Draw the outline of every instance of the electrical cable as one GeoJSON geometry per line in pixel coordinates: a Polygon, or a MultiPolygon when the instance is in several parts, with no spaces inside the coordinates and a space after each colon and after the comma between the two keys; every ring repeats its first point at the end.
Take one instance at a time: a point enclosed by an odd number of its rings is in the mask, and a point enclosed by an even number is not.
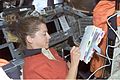
{"type": "MultiPolygon", "coordinates": [[[[108,49],[108,46],[106,49],[106,56],[108,57],[103,57],[109,59],[107,60],[109,60],[109,64],[105,65],[100,67],[96,70],[89,76],[87,80],[89,80],[95,73],[101,69],[111,65],[110,59],[108,55],[108,51],[107,53],[108,49]]],[[[102,54],[102,58],[103,56],[102,54]]],[[[100,54],[99,55],[101,56],[100,54]]]]}
{"type": "Polygon", "coordinates": [[[4,21],[3,16],[3,12],[1,12],[0,15],[0,20],[4,21]]]}
{"type": "MultiPolygon", "coordinates": [[[[113,29],[109,22],[109,18],[110,19],[118,14],[116,13],[114,14],[107,19],[107,23],[109,26],[113,31],[116,35],[118,39],[118,41],[120,41],[120,37],[118,33],[113,29]]],[[[115,48],[119,46],[120,44],[120,42],[118,43],[114,46],[108,45],[110,47],[115,48]]]]}

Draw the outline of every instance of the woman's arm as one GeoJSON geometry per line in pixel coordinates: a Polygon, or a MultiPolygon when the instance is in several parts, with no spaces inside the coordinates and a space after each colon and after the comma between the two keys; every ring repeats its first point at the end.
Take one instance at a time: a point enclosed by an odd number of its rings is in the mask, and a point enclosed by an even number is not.
{"type": "Polygon", "coordinates": [[[80,52],[79,47],[77,47],[73,46],[70,52],[71,54],[71,62],[68,74],[66,78],[67,79],[76,79],[78,67],[79,62],[80,58],[79,60],[80,56],[80,52]]]}

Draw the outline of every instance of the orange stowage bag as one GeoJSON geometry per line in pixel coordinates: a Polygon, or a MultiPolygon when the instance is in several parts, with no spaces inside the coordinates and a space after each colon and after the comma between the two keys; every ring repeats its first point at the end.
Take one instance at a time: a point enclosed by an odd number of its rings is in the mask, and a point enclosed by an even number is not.
{"type": "MultiPolygon", "coordinates": [[[[115,11],[115,1],[113,0],[114,1],[101,0],[95,7],[93,11],[93,23],[96,27],[100,27],[101,28],[105,31],[105,35],[100,44],[100,48],[102,49],[103,53],[101,54],[105,55],[106,48],[107,36],[108,27],[106,22],[108,17],[108,16],[112,15],[115,11]]],[[[95,54],[94,55],[91,61],[91,65],[90,68],[91,72],[93,72],[97,69],[105,64],[104,61],[105,63],[105,59],[95,54]]],[[[95,73],[95,77],[101,77],[101,76],[103,73],[103,69],[100,70],[95,73]]]]}

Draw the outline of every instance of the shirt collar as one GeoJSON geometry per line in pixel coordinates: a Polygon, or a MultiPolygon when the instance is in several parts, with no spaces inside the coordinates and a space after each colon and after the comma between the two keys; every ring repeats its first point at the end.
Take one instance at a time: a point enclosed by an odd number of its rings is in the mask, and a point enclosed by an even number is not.
{"type": "Polygon", "coordinates": [[[37,49],[27,49],[23,51],[24,57],[32,56],[37,54],[40,53],[41,53],[41,48],[37,49]]]}

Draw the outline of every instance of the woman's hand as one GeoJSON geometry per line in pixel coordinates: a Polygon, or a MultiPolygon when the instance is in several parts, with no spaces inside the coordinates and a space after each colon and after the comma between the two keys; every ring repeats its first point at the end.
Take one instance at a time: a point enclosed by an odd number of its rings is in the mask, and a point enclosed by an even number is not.
{"type": "Polygon", "coordinates": [[[77,67],[79,63],[80,57],[80,51],[79,47],[77,47],[73,46],[70,52],[71,58],[71,66],[76,66],[77,67]]]}
{"type": "Polygon", "coordinates": [[[74,79],[75,80],[77,75],[78,66],[80,58],[80,52],[79,47],[77,47],[73,46],[70,52],[71,58],[71,62],[68,74],[66,78],[67,79],[74,79]]]}
{"type": "Polygon", "coordinates": [[[0,59],[0,67],[5,65],[9,63],[8,61],[4,59],[0,59]]]}

